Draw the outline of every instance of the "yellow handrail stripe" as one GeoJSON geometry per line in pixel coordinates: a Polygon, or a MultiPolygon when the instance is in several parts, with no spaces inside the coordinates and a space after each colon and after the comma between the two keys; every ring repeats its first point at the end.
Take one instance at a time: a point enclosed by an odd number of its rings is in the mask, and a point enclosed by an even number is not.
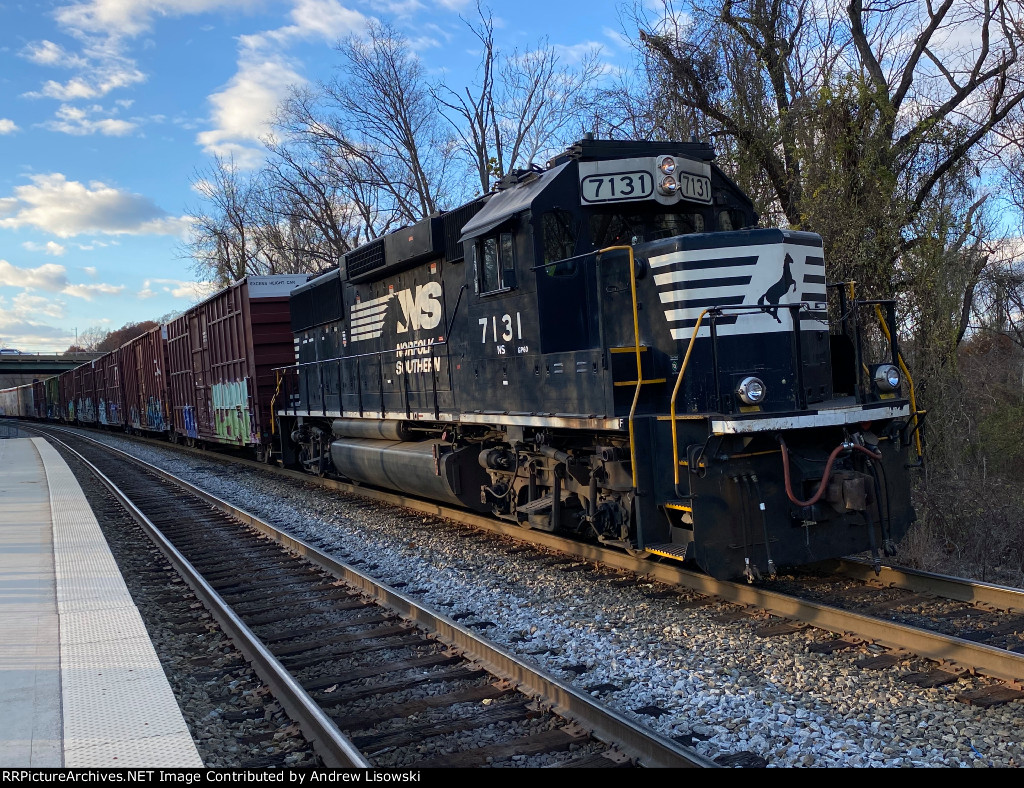
{"type": "Polygon", "coordinates": [[[643,384],[658,384],[667,382],[665,378],[659,378],[657,379],[636,380],[630,381],[620,381],[614,382],[613,386],[625,386],[643,384]]]}
{"type": "Polygon", "coordinates": [[[709,313],[710,309],[704,309],[699,316],[693,329],[689,343],[674,386],[670,403],[670,419],[671,423],[673,455],[675,460],[674,465],[674,482],[677,488],[680,480],[679,474],[678,447],[678,441],[676,425],[676,401],[679,389],[692,352],[695,340],[703,319],[709,313]]]}
{"type": "MultiPolygon", "coordinates": [[[[915,447],[919,458],[923,457],[923,450],[918,422],[918,414],[915,389],[912,377],[906,364],[901,351],[897,351],[897,359],[901,369],[907,378],[909,391],[909,399],[913,418],[915,426],[914,437],[915,435],[915,447]]],[[[881,305],[875,304],[875,312],[888,342],[892,345],[892,340],[888,326],[882,314],[881,305]]]]}

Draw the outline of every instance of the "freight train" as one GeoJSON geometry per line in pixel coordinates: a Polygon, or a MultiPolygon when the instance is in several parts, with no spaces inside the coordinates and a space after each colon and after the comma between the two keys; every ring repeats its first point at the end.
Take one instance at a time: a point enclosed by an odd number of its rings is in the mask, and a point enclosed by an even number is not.
{"type": "MultiPolygon", "coordinates": [[[[713,148],[700,142],[626,142],[586,138],[546,164],[508,174],[489,194],[353,249],[331,271],[310,280],[248,277],[152,333],[152,349],[136,355],[136,378],[146,370],[163,403],[137,393],[119,406],[126,425],[194,443],[248,446],[264,459],[489,513],[528,528],[570,534],[637,553],[695,563],[714,577],[758,580],[780,569],[858,552],[891,553],[914,519],[909,470],[920,461],[919,417],[908,371],[899,350],[894,302],[859,299],[851,283],[826,284],[822,239],[813,233],[760,228],[750,200],[715,164],[713,148]]],[[[85,422],[94,417],[76,391],[47,386],[35,414],[85,422]]],[[[17,395],[0,391],[0,407],[16,407],[17,395]]],[[[98,408],[110,424],[110,394],[98,408]]]]}

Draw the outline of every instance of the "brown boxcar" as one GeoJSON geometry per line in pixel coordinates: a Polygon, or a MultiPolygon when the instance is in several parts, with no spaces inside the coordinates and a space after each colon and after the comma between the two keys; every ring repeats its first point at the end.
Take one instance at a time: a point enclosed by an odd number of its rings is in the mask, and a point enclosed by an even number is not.
{"type": "Polygon", "coordinates": [[[63,411],[60,384],[60,377],[55,375],[42,381],[44,389],[44,402],[43,411],[39,413],[40,418],[45,418],[51,420],[61,420],[63,411]]]}
{"type": "Polygon", "coordinates": [[[75,370],[70,370],[59,374],[59,392],[61,408],[59,418],[60,420],[72,423],[76,421],[76,403],[75,370]]]}
{"type": "Polygon", "coordinates": [[[126,429],[143,432],[167,432],[170,427],[171,407],[168,388],[166,326],[158,326],[121,346],[116,352],[118,356],[118,373],[122,381],[123,401],[123,423],[126,429]]]}
{"type": "Polygon", "coordinates": [[[94,362],[94,388],[97,400],[97,420],[102,425],[112,427],[124,427],[123,393],[119,365],[120,354],[116,350],[106,354],[94,362]]]}
{"type": "Polygon", "coordinates": [[[47,379],[37,379],[31,384],[32,390],[33,412],[32,417],[39,419],[43,419],[47,418],[47,406],[46,399],[47,379]]]}
{"type": "Polygon", "coordinates": [[[168,351],[174,434],[192,443],[197,441],[253,448],[259,456],[266,457],[271,441],[271,402],[277,386],[273,368],[295,363],[294,344],[291,332],[288,297],[291,290],[309,280],[305,274],[252,276],[238,281],[190,309],[168,324],[168,351]]]}
{"type": "Polygon", "coordinates": [[[73,379],[75,410],[74,420],[81,424],[93,424],[97,422],[96,414],[95,371],[94,366],[95,362],[89,362],[79,366],[73,370],[73,379]]]}

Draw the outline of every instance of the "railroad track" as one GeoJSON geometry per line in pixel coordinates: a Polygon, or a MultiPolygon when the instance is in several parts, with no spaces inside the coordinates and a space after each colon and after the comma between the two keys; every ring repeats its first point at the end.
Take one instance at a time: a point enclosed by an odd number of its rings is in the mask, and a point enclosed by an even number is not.
{"type": "MultiPolygon", "coordinates": [[[[1022,590],[886,566],[877,578],[869,564],[850,560],[831,562],[816,573],[808,571],[762,586],[717,581],[674,564],[640,559],[593,545],[570,542],[544,532],[532,531],[426,501],[232,458],[233,462],[253,465],[280,475],[452,519],[475,528],[529,542],[582,560],[594,562],[676,588],[686,606],[715,605],[719,621],[749,620],[759,637],[776,637],[809,628],[822,632],[807,648],[826,654],[848,651],[859,670],[892,669],[923,687],[939,687],[969,677],[971,688],[953,693],[952,699],[983,706],[1024,699],[1024,675],[1024,594],[1022,590]]],[[[197,453],[208,460],[211,454],[197,453]]]]}
{"type": "Polygon", "coordinates": [[[63,430],[63,441],[40,429],[80,458],[122,502],[231,637],[328,766],[405,768],[557,765],[568,767],[713,767],[712,761],[610,710],[601,703],[490,644],[470,630],[264,522],[156,468],[84,436],[63,430]]]}
{"type": "Polygon", "coordinates": [[[832,634],[818,646],[822,652],[871,647],[872,657],[864,663],[874,669],[899,663],[904,656],[915,655],[937,662],[936,669],[919,676],[921,683],[949,683],[968,670],[996,679],[959,699],[975,704],[999,703],[1022,698],[1019,685],[1024,678],[1024,590],[954,577],[896,567],[883,567],[878,576],[870,562],[850,559],[830,561],[813,570],[805,568],[789,580],[760,586],[715,580],[677,564],[654,561],[589,544],[573,542],[545,532],[524,529],[502,521],[403,495],[354,485],[240,459],[233,460],[291,478],[444,517],[471,526],[663,583],[733,607],[725,615],[768,616],[758,627],[764,635],[785,634],[802,625],[810,625],[832,634]]]}

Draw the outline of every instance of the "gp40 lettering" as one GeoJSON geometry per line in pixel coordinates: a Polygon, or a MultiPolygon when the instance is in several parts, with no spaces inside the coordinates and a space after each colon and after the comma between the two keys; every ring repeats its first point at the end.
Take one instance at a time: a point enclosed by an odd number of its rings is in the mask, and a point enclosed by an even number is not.
{"type": "MultiPolygon", "coordinates": [[[[488,341],[488,334],[490,334],[490,340],[497,344],[496,352],[499,356],[507,353],[505,345],[496,343],[510,343],[513,339],[518,340],[523,339],[521,314],[517,311],[514,316],[510,314],[496,315],[479,318],[478,323],[482,328],[481,342],[485,345],[488,341]]],[[[518,353],[527,353],[529,349],[527,345],[520,344],[516,347],[518,353]]]]}

